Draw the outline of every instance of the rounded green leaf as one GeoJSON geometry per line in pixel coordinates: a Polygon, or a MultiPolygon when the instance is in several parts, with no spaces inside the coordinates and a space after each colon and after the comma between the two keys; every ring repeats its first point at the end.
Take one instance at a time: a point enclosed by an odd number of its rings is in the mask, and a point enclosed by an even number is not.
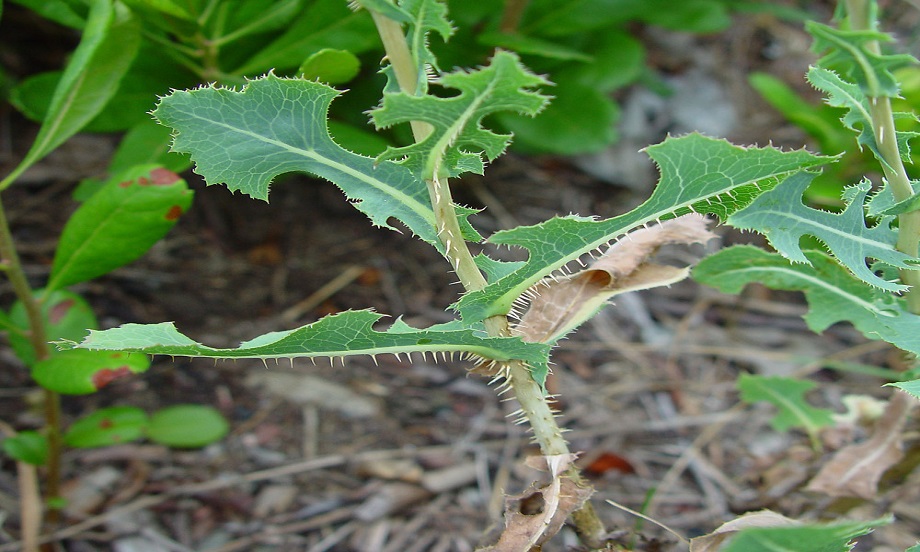
{"type": "MultiPolygon", "coordinates": [[[[98,327],[96,318],[90,306],[80,295],[64,290],[48,292],[41,291],[35,292],[40,302],[48,341],[66,340],[79,341],[85,336],[87,329],[98,327]]],[[[31,366],[36,362],[36,355],[28,336],[28,318],[24,307],[21,302],[16,302],[11,309],[9,319],[13,326],[20,331],[9,331],[8,337],[10,345],[15,353],[26,365],[31,366]]],[[[49,347],[52,355],[60,353],[53,347],[49,347]]]]}
{"type": "Polygon", "coordinates": [[[182,448],[195,448],[204,446],[220,440],[229,431],[229,424],[217,410],[211,407],[199,405],[177,405],[160,410],[152,415],[147,430],[147,436],[151,441],[173,447],[182,448]]]}
{"type": "Polygon", "coordinates": [[[346,50],[325,48],[309,56],[299,68],[297,74],[308,80],[315,80],[332,85],[348,82],[358,75],[360,68],[360,61],[354,54],[346,50]]]}
{"type": "Polygon", "coordinates": [[[585,50],[590,51],[594,57],[593,62],[580,64],[578,63],[568,64],[560,70],[551,72],[551,78],[566,85],[571,80],[603,93],[608,93],[623,87],[637,80],[645,70],[645,50],[641,43],[625,31],[611,31],[591,38],[590,47],[585,50]]]}
{"type": "Polygon", "coordinates": [[[155,165],[135,166],[117,175],[91,196],[70,218],[65,226],[55,255],[48,287],[57,289],[94,278],[136,260],[173,227],[179,217],[191,204],[193,193],[176,173],[155,165]]]}
{"type": "Polygon", "coordinates": [[[36,363],[32,370],[32,377],[42,387],[62,394],[77,395],[93,393],[117,379],[146,371],[151,364],[148,355],[106,351],[95,351],[72,349],[58,353],[50,358],[36,363]]]}
{"type": "Polygon", "coordinates": [[[56,88],[62,76],[62,71],[50,71],[33,75],[21,81],[10,92],[10,102],[25,116],[33,121],[39,122],[43,121],[47,113],[56,88]]]}
{"type": "Polygon", "coordinates": [[[3,451],[12,458],[19,461],[34,465],[43,465],[47,462],[48,448],[48,442],[45,436],[35,431],[25,431],[3,440],[2,445],[3,451]]]}
{"type": "Polygon", "coordinates": [[[135,441],[141,438],[148,423],[148,416],[144,411],[136,407],[124,406],[116,406],[99,410],[75,422],[64,435],[64,442],[69,446],[79,448],[90,448],[107,446],[135,441]]]}

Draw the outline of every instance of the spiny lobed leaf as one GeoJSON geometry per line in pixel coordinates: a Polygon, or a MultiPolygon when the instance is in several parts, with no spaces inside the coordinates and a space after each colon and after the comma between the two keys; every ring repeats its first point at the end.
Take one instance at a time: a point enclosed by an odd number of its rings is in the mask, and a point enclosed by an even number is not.
{"type": "Polygon", "coordinates": [[[496,233],[488,241],[496,244],[522,247],[528,250],[529,258],[523,266],[478,291],[467,293],[455,306],[465,321],[471,323],[496,315],[508,314],[516,298],[542,278],[583,255],[599,249],[637,227],[690,212],[709,213],[724,218],[750,202],[762,188],[774,186],[782,179],[793,173],[828,162],[830,158],[812,154],[803,150],[786,152],[773,148],[744,148],[697,134],[677,138],[670,137],[660,144],[647,148],[648,155],[659,165],[661,179],[651,197],[644,203],[629,213],[601,221],[577,216],[557,217],[535,226],[524,226],[496,233]]]}
{"type": "MultiPolygon", "coordinates": [[[[848,110],[841,119],[842,123],[848,128],[858,133],[857,142],[860,147],[867,146],[881,163],[886,163],[879,151],[871,120],[869,101],[864,92],[857,85],[847,82],[834,72],[820,67],[811,67],[805,77],[811,85],[826,95],[826,103],[831,106],[844,108],[848,110]]],[[[900,153],[904,162],[910,162],[910,139],[917,137],[920,133],[914,131],[898,130],[896,136],[900,153]]],[[[917,120],[917,116],[913,113],[899,112],[894,114],[897,118],[917,120]]]]}
{"type": "Polygon", "coordinates": [[[870,51],[867,45],[871,43],[885,43],[894,41],[890,35],[878,31],[866,30],[857,31],[837,29],[815,22],[806,22],[806,29],[813,37],[812,51],[818,54],[826,54],[818,62],[820,66],[831,68],[839,66],[847,68],[849,75],[868,96],[875,97],[887,96],[892,97],[898,96],[899,86],[897,79],[891,71],[900,67],[916,64],[917,60],[909,54],[881,54],[870,51]]]}
{"type": "Polygon", "coordinates": [[[387,219],[393,216],[426,242],[438,244],[426,185],[405,167],[386,161],[379,162],[343,149],[330,138],[326,124],[328,107],[339,92],[323,84],[297,79],[280,78],[270,74],[250,82],[240,91],[211,86],[189,91],[177,91],[161,99],[153,114],[162,123],[174,129],[173,151],[190,153],[198,172],[211,184],[224,183],[232,191],[240,191],[255,198],[267,200],[270,182],[280,174],[297,171],[310,172],[335,183],[358,209],[368,215],[374,225],[392,228],[387,219]]]}
{"type": "MultiPolygon", "coordinates": [[[[406,41],[415,66],[417,80],[412,95],[427,94],[430,76],[439,69],[436,57],[429,48],[429,37],[431,33],[438,33],[445,42],[454,34],[455,30],[447,16],[447,5],[437,0],[400,0],[398,7],[394,0],[355,0],[355,3],[368,10],[374,11],[396,22],[407,25],[406,41]]],[[[383,70],[392,78],[391,67],[383,70]]],[[[399,85],[391,81],[395,91],[399,89],[399,85]]]]}
{"type": "Polygon", "coordinates": [[[429,75],[438,69],[437,59],[428,47],[428,38],[431,32],[437,32],[445,42],[452,36],[455,30],[447,18],[447,8],[445,4],[436,0],[403,0],[400,4],[401,8],[410,15],[407,42],[416,64],[416,70],[419,80],[416,91],[419,95],[427,93],[428,89],[429,75]]]}
{"type": "Polygon", "coordinates": [[[920,379],[916,379],[908,381],[896,382],[887,384],[885,385],[896,387],[910,394],[917,399],[920,399],[920,379]]]}
{"type": "Polygon", "coordinates": [[[826,253],[819,251],[803,251],[809,264],[793,264],[778,254],[768,252],[754,246],[735,246],[723,250],[702,260],[693,270],[693,276],[697,281],[717,288],[724,293],[738,293],[749,283],[759,283],[773,289],[803,291],[810,309],[804,318],[810,329],[819,333],[835,323],[846,321],[851,323],[868,338],[884,340],[908,352],[920,355],[920,316],[908,312],[903,300],[879,289],[866,286],[826,253]]]}
{"type": "Polygon", "coordinates": [[[94,350],[113,350],[179,356],[215,358],[278,358],[323,357],[332,358],[344,356],[413,353],[440,353],[448,355],[460,353],[497,361],[522,360],[538,370],[545,370],[549,352],[548,345],[525,343],[517,338],[486,337],[470,329],[451,329],[454,325],[419,330],[410,327],[398,320],[388,331],[375,331],[371,326],[384,316],[367,310],[344,312],[325,317],[314,323],[291,330],[268,333],[243,343],[238,348],[220,349],[205,346],[178,332],[174,325],[170,322],[149,325],[129,324],[107,330],[93,331],[75,347],[94,350]]]}
{"type": "Polygon", "coordinates": [[[785,431],[794,427],[802,427],[807,431],[813,442],[817,443],[817,433],[823,427],[833,425],[833,412],[826,409],[816,408],[808,404],[804,396],[806,392],[818,386],[815,382],[781,377],[766,377],[747,374],[742,374],[736,382],[743,400],[750,403],[761,401],[768,402],[777,407],[778,412],[771,420],[771,426],[778,431],[785,431]]]}
{"type": "Polygon", "coordinates": [[[483,155],[491,161],[504,152],[512,136],[494,133],[481,126],[482,118],[503,110],[534,116],[545,106],[549,98],[531,90],[535,87],[549,84],[545,79],[531,73],[521,65],[519,58],[511,52],[498,52],[486,67],[470,72],[460,71],[443,75],[437,81],[441,86],[460,91],[457,95],[441,99],[432,95],[416,96],[403,93],[385,93],[381,106],[370,112],[377,128],[386,128],[395,124],[412,121],[422,121],[433,125],[434,131],[422,141],[407,147],[389,148],[378,159],[406,158],[405,163],[424,178],[455,176],[463,172],[483,173],[483,155]]]}
{"type": "Polygon", "coordinates": [[[836,214],[807,207],[802,202],[803,194],[815,175],[810,173],[800,173],[790,177],[771,190],[764,192],[745,208],[730,216],[725,223],[740,229],[754,230],[765,235],[773,247],[785,257],[794,262],[809,262],[798,243],[803,236],[810,235],[817,238],[857,277],[868,284],[889,291],[903,291],[908,287],[899,283],[887,281],[873,273],[867,266],[866,259],[875,259],[901,269],[917,269],[918,260],[896,250],[897,233],[889,227],[891,217],[884,217],[873,227],[867,227],[864,212],[866,198],[871,188],[871,183],[864,181],[844,192],[846,207],[843,212],[836,214]]]}
{"type": "Polygon", "coordinates": [[[850,552],[854,547],[856,538],[871,532],[876,527],[889,524],[894,520],[889,517],[876,520],[864,521],[844,521],[828,524],[812,524],[783,527],[750,527],[742,530],[725,545],[719,548],[720,552],[768,552],[791,551],[828,552],[850,552]]]}

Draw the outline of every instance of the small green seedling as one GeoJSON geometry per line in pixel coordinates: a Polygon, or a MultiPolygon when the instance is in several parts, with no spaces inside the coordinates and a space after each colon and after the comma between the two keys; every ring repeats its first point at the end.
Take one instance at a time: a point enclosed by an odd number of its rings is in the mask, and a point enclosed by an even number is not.
{"type": "MultiPolygon", "coordinates": [[[[49,510],[48,520],[54,523],[60,503],[61,462],[65,446],[84,447],[127,441],[143,436],[171,446],[200,446],[221,438],[227,429],[218,430],[213,409],[157,413],[153,417],[123,416],[119,410],[104,409],[88,415],[96,423],[82,420],[67,428],[61,412],[61,395],[91,394],[119,379],[145,372],[151,364],[146,355],[94,351],[60,350],[50,345],[51,341],[77,339],[86,329],[99,327],[89,303],[70,288],[106,274],[139,258],[171,229],[191,204],[193,193],[173,169],[182,170],[188,161],[164,151],[162,129],[150,123],[137,128],[125,141],[111,167],[110,179],[84,185],[75,196],[81,203],[68,219],[58,241],[48,279],[37,287],[27,277],[3,207],[0,202],[0,264],[17,298],[7,310],[0,310],[0,328],[6,332],[10,346],[42,390],[45,425],[41,430],[15,433],[5,423],[3,427],[9,434],[3,442],[3,452],[22,464],[44,466],[44,501],[49,510]],[[168,425],[180,423],[183,436],[168,425]]],[[[101,120],[116,97],[116,91],[135,61],[141,41],[141,23],[122,4],[106,0],[93,0],[84,6],[63,2],[36,3],[31,7],[82,28],[82,38],[62,72],[24,83],[12,99],[41,101],[41,109],[33,114],[41,121],[40,131],[22,161],[0,181],[0,192],[9,189],[22,174],[78,132],[101,120]]],[[[38,507],[22,510],[23,542],[35,543],[41,524],[38,507]]],[[[24,503],[41,505],[37,479],[20,475],[24,503]]],[[[20,473],[36,473],[20,466],[20,473]]]]}

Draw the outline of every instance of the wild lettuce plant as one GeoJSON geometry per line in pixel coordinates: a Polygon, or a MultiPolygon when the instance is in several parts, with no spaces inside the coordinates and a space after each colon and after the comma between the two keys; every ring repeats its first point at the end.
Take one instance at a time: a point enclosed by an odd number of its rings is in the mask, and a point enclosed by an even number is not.
{"type": "MultiPolygon", "coordinates": [[[[808,74],[810,81],[850,109],[843,123],[860,131],[859,143],[875,152],[885,171],[885,183],[873,194],[868,180],[846,190],[847,209],[837,215],[809,208],[800,201],[816,170],[835,159],[803,151],[784,151],[771,147],[741,147],[697,134],[673,137],[646,149],[662,177],[649,198],[634,210],[605,220],[579,215],[558,216],[536,225],[504,229],[484,238],[476,228],[476,210],[454,203],[449,181],[466,172],[479,173],[505,150],[512,137],[484,128],[484,118],[504,111],[536,117],[549,101],[547,80],[525,68],[516,54],[498,49],[484,67],[443,73],[428,43],[433,34],[447,38],[454,32],[443,5],[433,0],[365,0],[359,4],[370,12],[386,49],[386,87],[370,118],[378,130],[409,123],[415,142],[371,157],[348,150],[331,138],[326,115],[341,92],[321,82],[269,73],[236,89],[214,85],[173,92],[161,99],[152,115],[173,130],[173,150],[189,154],[206,181],[266,201],[272,179],[289,172],[306,172],[332,182],[378,228],[405,229],[437,250],[465,289],[460,299],[445,308],[455,315],[451,322],[418,329],[398,318],[383,328],[380,314],[365,309],[329,315],[312,324],[255,337],[236,348],[218,349],[199,344],[168,322],[91,331],[76,350],[117,351],[190,357],[284,359],[386,354],[466,358],[521,405],[517,414],[529,423],[554,481],[543,492],[548,505],[537,517],[508,511],[505,532],[490,550],[528,550],[546,541],[570,517],[586,545],[603,548],[606,531],[589,503],[590,488],[571,463],[572,455],[555,418],[545,388],[552,350],[560,338],[586,322],[615,294],[673,283],[689,275],[689,268],[659,265],[652,257],[660,245],[702,243],[712,238],[705,215],[766,235],[777,254],[749,246],[732,247],[705,260],[694,271],[699,280],[733,292],[752,280],[779,288],[804,290],[811,309],[806,320],[817,332],[837,321],[850,321],[869,338],[886,340],[914,355],[920,350],[916,296],[918,219],[913,184],[905,177],[902,164],[910,134],[896,130],[887,99],[898,92],[890,70],[914,60],[908,56],[879,53],[879,42],[888,38],[874,29],[874,3],[848,2],[851,29],[842,31],[815,24],[809,26],[826,58],[808,74]],[[503,262],[482,252],[482,243],[524,249],[526,261],[503,262]],[[816,237],[819,248],[802,248],[802,236],[816,237]]],[[[838,548],[882,521],[822,527],[817,540],[838,548]]],[[[728,550],[754,550],[749,542],[800,542],[801,535],[787,532],[776,538],[759,533],[735,538],[728,550]]],[[[916,394],[917,381],[898,384],[916,394]]]]}

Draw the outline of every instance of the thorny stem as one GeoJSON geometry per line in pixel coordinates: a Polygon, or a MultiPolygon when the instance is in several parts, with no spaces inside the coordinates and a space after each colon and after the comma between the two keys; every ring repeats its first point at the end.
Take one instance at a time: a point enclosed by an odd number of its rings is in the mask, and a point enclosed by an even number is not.
{"type": "MultiPolygon", "coordinates": [[[[0,201],[0,261],[15,294],[24,307],[28,320],[30,342],[36,354],[37,361],[50,357],[47,334],[40,306],[26,277],[14,243],[2,201],[0,201]]],[[[46,389],[44,393],[45,423],[49,448],[46,483],[46,498],[57,498],[60,494],[61,455],[62,451],[61,426],[61,407],[59,394],[46,389]]],[[[56,509],[50,509],[48,515],[48,523],[56,524],[58,513],[56,509]]]]}
{"type": "MultiPolygon", "coordinates": [[[[437,234],[445,249],[444,253],[467,291],[480,290],[488,283],[477,266],[461,232],[449,185],[439,177],[439,167],[435,167],[431,179],[426,180],[436,221],[437,234]]],[[[506,378],[534,432],[534,437],[544,455],[568,455],[570,451],[542,389],[533,378],[529,368],[521,361],[510,361],[504,367],[506,378]]],[[[418,88],[418,72],[400,24],[373,10],[369,10],[377,27],[387,55],[401,90],[405,93],[416,95],[418,88]]],[[[585,544],[594,547],[602,546],[602,539],[605,529],[590,502],[586,502],[583,507],[571,515],[577,531],[585,544]]],[[[508,319],[504,316],[495,316],[485,320],[486,331],[492,336],[511,336],[508,319]]],[[[424,121],[411,121],[415,141],[420,141],[427,137],[434,129],[424,121]]],[[[589,485],[573,465],[565,474],[577,484],[584,486],[589,485]]]]}
{"type": "MultiPolygon", "coordinates": [[[[873,129],[882,161],[881,165],[887,182],[891,188],[896,203],[910,198],[914,192],[902,161],[896,138],[896,132],[890,99],[885,96],[869,96],[869,103],[873,129]]],[[[920,241],[920,211],[913,211],[899,215],[899,226],[897,248],[901,252],[916,258],[918,254],[918,241],[920,241]]],[[[875,26],[870,3],[865,0],[846,0],[846,8],[852,30],[873,30],[875,26]]],[[[912,288],[906,292],[907,308],[913,313],[920,315],[920,271],[905,269],[901,271],[901,280],[912,288]]],[[[867,42],[867,48],[875,54],[881,51],[878,41],[867,42]]]]}

